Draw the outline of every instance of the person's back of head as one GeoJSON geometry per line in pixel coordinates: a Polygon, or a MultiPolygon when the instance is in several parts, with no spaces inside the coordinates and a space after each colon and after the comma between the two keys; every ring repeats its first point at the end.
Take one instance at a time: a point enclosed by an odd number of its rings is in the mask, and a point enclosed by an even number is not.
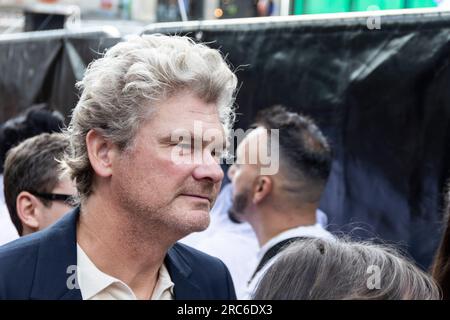
{"type": "Polygon", "coordinates": [[[294,112],[290,112],[283,106],[277,105],[259,112],[256,119],[255,126],[261,126],[269,130],[279,130],[277,135],[279,148],[279,157],[281,174],[283,179],[281,185],[283,193],[292,195],[292,198],[303,202],[314,203],[319,202],[331,170],[331,166],[332,156],[330,147],[327,140],[312,119],[294,112]]]}
{"type": "MultiPolygon", "coordinates": [[[[52,214],[59,217],[62,212],[50,212],[45,208],[56,207],[52,202],[60,199],[52,193],[57,188],[62,191],[69,190],[71,194],[75,189],[68,178],[61,176],[61,170],[58,170],[59,166],[57,160],[61,159],[69,143],[63,134],[59,133],[48,134],[44,133],[25,140],[8,152],[4,166],[4,189],[5,199],[11,218],[20,236],[29,232],[23,232],[34,229],[38,230],[55,221],[48,215],[52,214]],[[40,206],[42,212],[43,217],[36,217],[36,212],[31,212],[36,206],[40,206]],[[22,200],[26,202],[26,208],[21,207],[22,200]],[[52,195],[55,199],[49,199],[52,195]]],[[[70,208],[70,204],[60,204],[61,210],[67,212],[70,208]]]]}
{"type": "Polygon", "coordinates": [[[259,112],[253,125],[254,130],[247,134],[236,149],[236,161],[230,168],[228,173],[234,189],[232,207],[229,211],[230,219],[237,222],[246,221],[250,223],[254,229],[265,230],[270,232],[257,232],[260,244],[279,233],[295,227],[316,225],[316,213],[331,170],[332,156],[331,149],[325,137],[312,119],[295,112],[289,112],[285,106],[274,106],[259,112]]]}
{"type": "Polygon", "coordinates": [[[411,262],[392,248],[379,245],[338,240],[311,239],[296,242],[283,251],[261,280],[253,298],[259,300],[390,300],[433,300],[441,298],[439,289],[430,276],[419,269],[411,262]]]}
{"type": "Polygon", "coordinates": [[[4,168],[4,163],[7,153],[10,149],[26,139],[42,133],[47,133],[60,132],[64,125],[64,118],[60,112],[48,109],[45,104],[39,104],[31,107],[22,114],[5,122],[0,128],[0,173],[2,173],[4,168]]]}

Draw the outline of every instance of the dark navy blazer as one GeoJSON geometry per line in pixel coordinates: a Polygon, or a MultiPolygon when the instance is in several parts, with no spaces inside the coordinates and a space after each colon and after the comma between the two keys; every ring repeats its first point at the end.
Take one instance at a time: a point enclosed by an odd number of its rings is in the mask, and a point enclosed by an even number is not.
{"type": "MultiPolygon", "coordinates": [[[[74,274],[69,267],[77,265],[76,228],[79,212],[79,207],[66,215],[54,225],[45,230],[24,237],[0,247],[0,299],[82,299],[80,290],[71,285],[70,276],[74,274]]],[[[165,259],[165,264],[174,283],[174,293],[175,299],[199,300],[203,299],[226,300],[236,299],[234,288],[228,269],[219,259],[210,256],[182,244],[176,243],[168,252],[165,259]]]]}

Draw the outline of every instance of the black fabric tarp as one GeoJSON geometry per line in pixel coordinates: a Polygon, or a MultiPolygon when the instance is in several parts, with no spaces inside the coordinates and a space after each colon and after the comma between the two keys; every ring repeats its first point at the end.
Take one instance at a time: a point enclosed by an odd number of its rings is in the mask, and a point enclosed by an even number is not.
{"type": "Polygon", "coordinates": [[[51,33],[51,37],[39,36],[35,34],[28,39],[24,38],[7,40],[0,40],[0,123],[16,115],[34,104],[47,103],[50,107],[60,111],[67,116],[76,104],[79,92],[75,87],[75,83],[80,80],[84,72],[84,68],[94,59],[100,57],[104,50],[117,43],[121,39],[108,37],[108,34],[100,32],[86,32],[67,36],[62,33],[59,37],[57,32],[51,33]]]}
{"type": "MultiPolygon", "coordinates": [[[[380,30],[369,30],[364,18],[311,21],[283,21],[245,25],[232,23],[216,27],[205,25],[183,28],[154,28],[145,32],[186,33],[221,50],[236,70],[241,86],[237,100],[239,117],[236,127],[247,128],[258,110],[276,104],[280,103],[314,118],[330,140],[334,153],[333,169],[321,206],[329,217],[331,230],[349,232],[353,237],[365,239],[377,237],[403,246],[425,268],[429,266],[441,235],[444,185],[449,175],[450,107],[450,18],[444,14],[429,17],[405,16],[382,17],[380,30]]],[[[106,48],[116,43],[120,39],[75,37],[69,38],[0,42],[0,123],[35,103],[44,102],[68,115],[76,102],[78,93],[74,86],[86,65],[106,48]]]]}
{"type": "Polygon", "coordinates": [[[407,250],[422,267],[427,268],[430,264],[441,236],[444,185],[449,175],[450,159],[450,16],[435,15],[430,17],[408,16],[381,17],[381,30],[367,29],[367,18],[304,22],[300,21],[216,27],[202,26],[183,29],[153,29],[145,32],[186,33],[221,50],[237,70],[241,86],[237,99],[239,118],[238,127],[247,128],[258,110],[276,104],[283,104],[315,119],[330,140],[334,151],[334,160],[331,176],[320,207],[329,215],[331,231],[341,231],[358,239],[380,238],[389,243],[394,243],[407,250]]]}

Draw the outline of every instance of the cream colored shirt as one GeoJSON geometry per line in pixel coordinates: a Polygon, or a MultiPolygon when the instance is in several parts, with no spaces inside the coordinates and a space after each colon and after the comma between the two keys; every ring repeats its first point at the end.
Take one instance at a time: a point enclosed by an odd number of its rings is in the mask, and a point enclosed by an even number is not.
{"type": "MultiPolygon", "coordinates": [[[[120,280],[113,277],[99,270],[77,243],[77,278],[83,300],[137,300],[137,298],[129,286],[120,280]]],[[[164,264],[160,268],[157,281],[152,295],[151,300],[173,300],[174,298],[173,290],[174,284],[171,280],[170,274],[164,264]]]]}

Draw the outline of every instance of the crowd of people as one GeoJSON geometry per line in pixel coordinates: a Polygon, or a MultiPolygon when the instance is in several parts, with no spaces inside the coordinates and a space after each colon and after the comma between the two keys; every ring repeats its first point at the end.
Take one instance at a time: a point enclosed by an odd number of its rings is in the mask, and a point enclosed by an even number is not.
{"type": "Polygon", "coordinates": [[[148,35],[131,38],[114,46],[101,58],[89,65],[79,86],[81,95],[66,128],[61,115],[42,106],[31,108],[24,114],[3,124],[0,129],[0,143],[4,200],[0,205],[0,285],[0,299],[144,299],[161,300],[184,299],[337,300],[360,299],[448,299],[450,295],[450,237],[449,206],[443,226],[446,230],[430,273],[417,267],[409,257],[392,246],[356,241],[327,232],[327,213],[318,206],[331,169],[332,153],[329,143],[313,119],[291,111],[285,106],[272,106],[259,112],[252,127],[238,143],[235,156],[226,174],[220,165],[227,158],[236,115],[234,105],[238,80],[219,51],[181,36],[148,35]],[[227,173],[230,183],[221,185],[227,173]]]}

